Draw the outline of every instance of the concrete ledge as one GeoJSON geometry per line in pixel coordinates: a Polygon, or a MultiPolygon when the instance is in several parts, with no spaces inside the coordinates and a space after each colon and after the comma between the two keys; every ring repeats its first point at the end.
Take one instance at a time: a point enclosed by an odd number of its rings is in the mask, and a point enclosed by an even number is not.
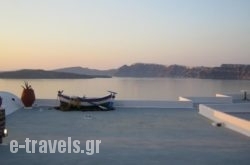
{"type": "Polygon", "coordinates": [[[178,101],[163,101],[145,100],[117,100],[114,102],[114,106],[117,107],[135,108],[193,108],[193,106],[192,102],[188,101],[184,102],[178,101]]]}
{"type": "Polygon", "coordinates": [[[249,120],[245,119],[235,116],[232,114],[228,114],[228,112],[233,113],[233,112],[237,113],[242,112],[246,112],[246,113],[250,112],[250,104],[237,104],[217,105],[205,105],[201,104],[200,106],[199,104],[199,114],[215,122],[218,122],[223,123],[223,124],[225,127],[250,137],[250,124],[249,120]]]}
{"type": "Polygon", "coordinates": [[[36,106],[34,107],[39,106],[51,106],[56,107],[54,106],[59,106],[60,104],[59,100],[55,99],[36,99],[36,100],[33,106],[36,106]]]}

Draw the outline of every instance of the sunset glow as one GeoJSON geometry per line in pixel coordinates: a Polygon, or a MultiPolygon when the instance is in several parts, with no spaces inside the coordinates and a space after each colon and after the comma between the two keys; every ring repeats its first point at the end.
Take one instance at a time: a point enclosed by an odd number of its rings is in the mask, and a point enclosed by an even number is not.
{"type": "Polygon", "coordinates": [[[246,0],[211,0],[207,1],[193,0],[186,1],[178,0],[140,0],[136,1],[132,0],[45,0],[41,1],[25,0],[23,1],[13,0],[0,1],[0,18],[1,22],[0,31],[0,71],[5,70],[12,70],[26,68],[32,68],[52,69],[71,66],[79,66],[100,69],[106,69],[117,68],[125,64],[130,64],[138,62],[155,63],[167,65],[174,64],[178,64],[192,66],[217,66],[223,63],[233,63],[250,64],[250,1],[246,0]]]}

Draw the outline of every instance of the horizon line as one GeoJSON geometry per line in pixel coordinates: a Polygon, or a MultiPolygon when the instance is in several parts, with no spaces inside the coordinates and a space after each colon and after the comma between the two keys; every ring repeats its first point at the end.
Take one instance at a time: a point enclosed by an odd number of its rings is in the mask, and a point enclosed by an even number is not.
{"type": "Polygon", "coordinates": [[[16,71],[25,70],[38,70],[51,71],[60,69],[73,68],[81,68],[93,70],[105,71],[108,70],[115,70],[121,68],[123,66],[130,66],[138,64],[155,65],[160,65],[168,67],[171,66],[175,65],[180,66],[189,67],[187,68],[204,67],[210,68],[217,67],[221,67],[223,65],[250,65],[250,64],[246,64],[240,63],[242,64],[236,63],[223,63],[219,65],[211,66],[200,65],[194,66],[185,65],[177,64],[173,64],[167,65],[156,63],[149,63],[138,62],[130,64],[125,64],[117,68],[103,69],[99,69],[87,67],[81,66],[77,65],[79,66],[67,66],[50,69],[42,68],[24,68],[5,70],[0,70],[0,72],[16,71]]]}

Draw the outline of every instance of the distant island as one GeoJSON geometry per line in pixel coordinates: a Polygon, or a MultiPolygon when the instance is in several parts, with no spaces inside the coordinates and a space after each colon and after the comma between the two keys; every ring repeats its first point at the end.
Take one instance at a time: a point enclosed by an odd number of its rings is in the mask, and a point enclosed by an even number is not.
{"type": "Polygon", "coordinates": [[[83,75],[86,75],[99,76],[97,77],[102,76],[114,76],[114,75],[117,70],[117,69],[101,70],[95,69],[85,68],[78,66],[77,67],[73,67],[61,68],[53,70],[53,71],[58,72],[71,73],[83,75]]]}
{"type": "Polygon", "coordinates": [[[38,70],[26,69],[22,69],[24,70],[10,71],[4,72],[0,72],[0,78],[15,79],[81,79],[100,78],[110,78],[110,76],[98,75],[100,76],[94,75],[88,75],[82,74],[70,73],[51,71],[47,71],[39,69],[38,70]]]}
{"type": "Polygon", "coordinates": [[[250,80],[250,65],[234,64],[223,64],[218,67],[206,67],[202,66],[198,67],[190,67],[179,65],[172,65],[168,66],[156,64],[137,63],[129,66],[125,65],[117,69],[103,70],[92,69],[80,67],[74,67],[62,68],[48,71],[39,69],[40,70],[25,69],[16,71],[0,72],[0,78],[31,79],[78,79],[97,78],[101,78],[122,77],[158,77],[181,78],[188,78],[211,79],[216,79],[239,80],[250,80]]]}

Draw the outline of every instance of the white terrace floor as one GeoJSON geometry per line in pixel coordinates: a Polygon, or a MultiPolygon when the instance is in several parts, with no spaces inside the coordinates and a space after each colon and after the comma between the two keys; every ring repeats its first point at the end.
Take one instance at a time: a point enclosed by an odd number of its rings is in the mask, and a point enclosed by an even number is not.
{"type": "Polygon", "coordinates": [[[88,164],[99,165],[126,165],[130,164],[157,165],[169,164],[198,165],[224,164],[229,165],[249,165],[250,159],[250,141],[249,137],[239,134],[223,127],[215,127],[210,124],[208,120],[197,113],[197,110],[187,109],[125,108],[119,108],[113,111],[101,112],[103,111],[87,112],[74,111],[72,112],[63,112],[45,107],[39,107],[29,110],[20,109],[7,117],[7,127],[9,131],[9,136],[4,139],[4,145],[0,145],[0,164],[16,165],[37,164],[65,164],[84,165],[88,164]],[[11,140],[17,140],[19,144],[24,144],[25,137],[36,140],[67,140],[68,137],[81,141],[81,147],[84,148],[86,140],[101,140],[100,149],[100,153],[89,156],[85,154],[77,154],[71,153],[63,154],[59,153],[49,154],[42,154],[38,153],[30,154],[26,153],[24,149],[19,149],[18,153],[14,154],[10,152],[9,144],[11,140]]]}

